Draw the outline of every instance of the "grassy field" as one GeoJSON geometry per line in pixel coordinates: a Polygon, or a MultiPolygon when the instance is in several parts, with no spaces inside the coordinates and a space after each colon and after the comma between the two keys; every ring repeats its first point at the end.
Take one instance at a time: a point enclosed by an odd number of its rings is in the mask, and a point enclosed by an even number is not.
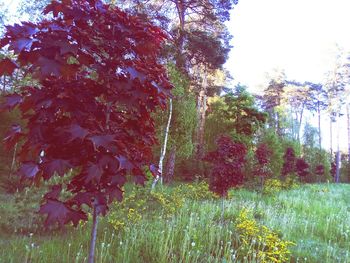
{"type": "MultiPolygon", "coordinates": [[[[290,247],[291,253],[290,262],[313,262],[317,263],[338,262],[350,262],[350,185],[340,184],[321,184],[319,185],[305,185],[293,190],[282,191],[272,195],[263,195],[243,189],[233,190],[230,194],[230,198],[224,201],[225,211],[223,218],[221,216],[221,200],[194,200],[186,198],[182,206],[171,216],[165,214],[164,209],[155,210],[152,217],[144,217],[134,224],[130,224],[122,230],[116,231],[108,221],[108,216],[100,220],[97,249],[97,262],[147,263],[186,262],[254,262],[251,257],[239,255],[241,245],[239,236],[236,230],[236,220],[240,210],[249,209],[257,222],[277,232],[282,239],[294,242],[296,245],[290,247]]],[[[29,234],[23,235],[7,233],[0,233],[0,263],[21,262],[85,262],[87,253],[90,235],[90,223],[75,228],[68,227],[63,231],[48,234],[29,234]]],[[[2,199],[1,208],[1,213],[10,208],[11,199],[4,203],[2,199]]],[[[5,219],[1,216],[0,221],[5,219]]]]}

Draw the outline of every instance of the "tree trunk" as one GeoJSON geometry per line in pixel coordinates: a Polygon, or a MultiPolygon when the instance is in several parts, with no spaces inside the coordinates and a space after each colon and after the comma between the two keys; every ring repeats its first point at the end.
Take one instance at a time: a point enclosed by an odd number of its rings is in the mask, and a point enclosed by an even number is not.
{"type": "Polygon", "coordinates": [[[330,148],[331,158],[331,162],[333,162],[333,139],[332,141],[333,133],[333,127],[332,123],[333,123],[332,117],[330,117],[330,148]]]}
{"type": "Polygon", "coordinates": [[[264,176],[262,176],[260,177],[261,185],[261,194],[263,194],[264,190],[264,183],[265,179],[264,176]]]}
{"type": "Polygon", "coordinates": [[[168,137],[170,126],[172,115],[172,100],[170,97],[169,102],[169,115],[167,125],[166,127],[164,141],[160,156],[158,173],[152,184],[152,190],[160,179],[161,183],[162,184],[163,179],[162,174],[163,176],[163,162],[165,157],[168,139],[168,137]]]}
{"type": "Polygon", "coordinates": [[[302,122],[303,114],[304,107],[304,103],[303,102],[302,108],[300,114],[299,124],[298,127],[298,133],[297,137],[298,135],[298,140],[299,144],[301,143],[300,140],[300,134],[302,122]]]}
{"type": "Polygon", "coordinates": [[[14,150],[12,158],[11,166],[10,171],[10,172],[11,177],[14,171],[14,169],[16,162],[16,156],[18,143],[16,143],[14,147],[14,150]]]}
{"type": "Polygon", "coordinates": [[[169,154],[169,156],[168,160],[166,164],[166,173],[164,177],[165,182],[167,183],[171,183],[174,177],[175,162],[176,158],[176,145],[174,145],[171,150],[169,154]]]}
{"type": "Polygon", "coordinates": [[[336,161],[336,171],[335,182],[338,183],[339,183],[340,179],[340,154],[339,137],[339,128],[340,130],[339,123],[339,116],[338,114],[337,127],[337,144],[336,161]]]}
{"type": "Polygon", "coordinates": [[[94,203],[93,214],[93,223],[91,231],[90,248],[89,254],[88,263],[94,263],[95,259],[95,252],[97,233],[98,220],[97,209],[97,205],[98,204],[94,203]]]}
{"type": "Polygon", "coordinates": [[[185,30],[185,8],[184,3],[182,0],[178,0],[174,2],[176,6],[177,11],[179,20],[179,26],[177,42],[177,49],[176,64],[177,68],[183,73],[186,73],[186,65],[185,61],[184,52],[185,30]]]}
{"type": "Polygon", "coordinates": [[[198,161],[200,158],[201,160],[204,155],[204,136],[205,120],[205,116],[207,109],[207,94],[206,96],[207,88],[207,78],[204,72],[203,83],[203,84],[199,93],[198,100],[198,108],[197,106],[198,114],[198,118],[197,139],[196,141],[197,145],[196,153],[198,161]]]}
{"type": "Polygon", "coordinates": [[[295,122],[294,124],[293,114],[293,110],[291,109],[290,108],[291,123],[291,133],[293,140],[294,138],[294,132],[295,134],[294,129],[295,129],[294,126],[295,122]]]}
{"type": "Polygon", "coordinates": [[[321,129],[321,115],[320,108],[320,104],[318,101],[317,108],[318,118],[318,122],[319,138],[319,148],[322,149],[322,144],[321,129]]]}
{"type": "MultiPolygon", "coordinates": [[[[348,103],[347,106],[347,124],[348,140],[348,162],[350,166],[350,103],[348,103]]],[[[350,174],[349,175],[350,177],[350,174]]]]}

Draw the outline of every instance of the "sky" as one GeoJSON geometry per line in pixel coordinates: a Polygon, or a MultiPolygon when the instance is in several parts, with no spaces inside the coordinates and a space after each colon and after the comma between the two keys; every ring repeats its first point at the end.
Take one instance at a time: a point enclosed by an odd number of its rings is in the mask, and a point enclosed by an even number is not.
{"type": "Polygon", "coordinates": [[[342,47],[350,47],[350,14],[350,0],[240,0],[239,3],[231,13],[231,20],[226,24],[234,37],[232,41],[233,47],[229,56],[229,61],[224,66],[230,71],[236,82],[240,82],[247,85],[250,89],[258,91],[260,84],[264,83],[266,74],[275,69],[284,69],[288,78],[303,81],[323,82],[325,73],[331,68],[336,43],[342,47]]]}
{"type": "MultiPolygon", "coordinates": [[[[251,92],[260,93],[267,83],[266,73],[272,73],[274,69],[284,70],[288,80],[307,81],[319,83],[324,82],[325,74],[334,66],[336,43],[345,50],[350,50],[350,0],[241,0],[231,13],[231,20],[226,23],[233,37],[232,44],[234,46],[229,55],[229,59],[225,66],[234,78],[234,83],[246,84],[251,92]]],[[[340,121],[340,148],[346,151],[347,142],[345,114],[340,121]]],[[[329,119],[325,115],[322,119],[323,143],[325,148],[329,148],[329,119]]],[[[317,128],[317,116],[308,115],[308,120],[317,128]]],[[[334,131],[333,142],[336,142],[336,132],[334,131]]]]}

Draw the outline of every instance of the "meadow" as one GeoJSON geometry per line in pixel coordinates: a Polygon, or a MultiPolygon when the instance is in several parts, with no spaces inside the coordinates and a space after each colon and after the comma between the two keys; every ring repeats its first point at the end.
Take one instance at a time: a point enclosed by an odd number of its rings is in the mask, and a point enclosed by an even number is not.
{"type": "MultiPolygon", "coordinates": [[[[287,248],[291,253],[287,262],[350,262],[350,184],[312,184],[299,186],[290,190],[277,191],[267,194],[263,194],[242,188],[231,190],[227,199],[212,198],[208,192],[200,186],[196,191],[194,184],[180,187],[166,187],[156,190],[152,197],[142,201],[142,196],[149,194],[147,190],[130,190],[131,194],[126,196],[132,207],[117,205],[111,209],[110,214],[100,219],[97,248],[97,263],[118,262],[128,263],[205,262],[221,263],[236,262],[274,262],[270,260],[258,260],[258,254],[265,249],[255,244],[260,237],[248,238],[248,244],[244,238],[241,227],[242,211],[246,211],[250,218],[243,227],[247,233],[254,236],[254,224],[270,229],[281,240],[291,242],[287,248]],[[137,191],[141,191],[139,201],[132,200],[137,196],[137,191]],[[224,205],[224,212],[222,215],[222,205],[224,205]]],[[[36,231],[27,232],[16,229],[17,234],[5,229],[12,224],[30,224],[31,217],[23,218],[17,223],[18,218],[9,218],[14,202],[19,202],[3,194],[0,206],[1,217],[0,256],[0,263],[35,262],[86,262],[90,236],[90,223],[80,225],[76,228],[69,226],[62,230],[41,231],[38,224],[36,231]]],[[[30,211],[35,209],[36,203],[23,205],[30,211]]]]}

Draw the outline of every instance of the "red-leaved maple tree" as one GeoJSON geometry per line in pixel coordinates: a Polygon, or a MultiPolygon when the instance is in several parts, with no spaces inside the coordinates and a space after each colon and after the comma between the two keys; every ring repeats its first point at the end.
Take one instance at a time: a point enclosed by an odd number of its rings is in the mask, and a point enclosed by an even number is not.
{"type": "Polygon", "coordinates": [[[244,175],[242,169],[246,161],[245,158],[247,151],[245,145],[241,143],[233,142],[231,138],[225,135],[221,135],[216,142],[217,146],[216,150],[208,153],[204,158],[204,160],[212,164],[212,169],[211,169],[209,185],[210,190],[214,192],[222,197],[226,197],[229,189],[232,187],[237,186],[243,183],[244,175]]]}
{"type": "Polygon", "coordinates": [[[1,109],[11,109],[18,106],[27,124],[25,128],[14,124],[5,139],[6,147],[11,147],[20,140],[24,142],[19,154],[19,159],[22,163],[18,172],[22,177],[38,182],[49,179],[56,174],[62,176],[72,169],[74,176],[65,184],[54,185],[44,197],[44,201],[40,208],[41,213],[47,214],[46,224],[57,223],[61,225],[71,222],[76,226],[80,220],[88,220],[84,205],[91,207],[94,212],[94,218],[107,212],[109,204],[113,201],[122,199],[122,189],[127,175],[131,175],[137,183],[143,184],[145,180],[145,167],[149,166],[152,172],[157,172],[151,164],[151,146],[156,142],[154,124],[150,114],[158,106],[165,108],[167,98],[172,87],[167,78],[164,67],[160,63],[158,56],[161,44],[166,37],[160,29],[135,16],[130,15],[99,0],[62,0],[61,2],[53,1],[44,10],[45,14],[52,13],[52,18],[36,24],[28,22],[7,27],[7,31],[0,43],[0,48],[6,47],[16,55],[16,60],[5,59],[0,62],[0,74],[10,74],[19,67],[27,67],[28,71],[37,81],[38,85],[24,87],[20,93],[8,95],[1,109]],[[63,199],[60,195],[63,188],[73,193],[69,199],[63,199]]]}
{"type": "Polygon", "coordinates": [[[254,169],[254,175],[260,177],[261,183],[261,191],[263,190],[264,182],[265,178],[271,176],[273,172],[269,169],[268,165],[270,162],[272,154],[272,150],[264,143],[260,143],[257,147],[255,151],[255,155],[256,163],[254,169]]]}

